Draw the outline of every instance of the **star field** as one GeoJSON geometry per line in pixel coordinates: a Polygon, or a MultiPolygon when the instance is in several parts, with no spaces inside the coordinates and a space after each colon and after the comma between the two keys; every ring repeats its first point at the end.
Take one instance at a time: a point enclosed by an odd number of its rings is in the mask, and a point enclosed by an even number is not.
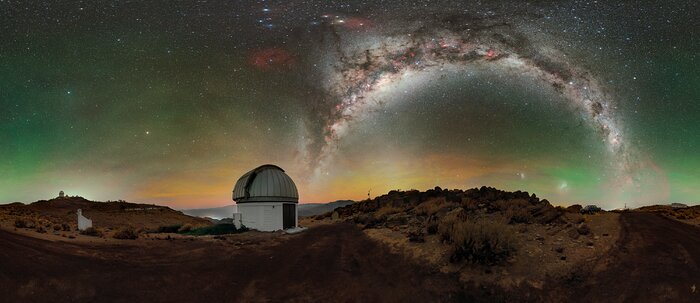
{"type": "Polygon", "coordinates": [[[464,188],[484,185],[534,192],[556,204],[595,203],[608,208],[674,202],[694,204],[700,202],[700,123],[700,66],[698,59],[699,5],[691,1],[651,1],[610,3],[601,1],[524,2],[520,1],[232,1],[0,1],[0,198],[0,202],[31,201],[51,197],[60,190],[97,200],[122,199],[188,208],[230,204],[230,188],[241,174],[265,162],[280,165],[295,179],[303,202],[325,202],[340,199],[358,199],[393,189],[464,188]]]}

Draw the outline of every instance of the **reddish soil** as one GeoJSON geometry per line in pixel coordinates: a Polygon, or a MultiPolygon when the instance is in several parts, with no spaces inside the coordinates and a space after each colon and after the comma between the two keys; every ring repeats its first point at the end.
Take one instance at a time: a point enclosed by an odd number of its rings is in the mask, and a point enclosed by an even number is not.
{"type": "Polygon", "coordinates": [[[88,302],[92,301],[107,302],[339,302],[419,302],[436,301],[436,297],[446,301],[460,300],[452,294],[461,292],[456,278],[432,271],[389,252],[387,248],[368,238],[353,224],[320,225],[297,235],[276,235],[272,244],[235,245],[230,240],[179,240],[170,241],[124,240],[124,245],[104,244],[84,244],[46,241],[0,230],[0,293],[4,302],[88,302]]]}

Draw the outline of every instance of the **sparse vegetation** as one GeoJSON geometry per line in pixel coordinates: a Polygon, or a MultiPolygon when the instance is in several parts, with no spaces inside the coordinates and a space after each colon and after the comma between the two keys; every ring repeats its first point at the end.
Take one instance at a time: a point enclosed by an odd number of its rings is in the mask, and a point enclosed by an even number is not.
{"type": "Polygon", "coordinates": [[[432,199],[428,201],[422,203],[415,207],[414,211],[416,215],[420,215],[431,216],[443,210],[450,210],[458,205],[458,204],[451,202],[447,202],[446,198],[440,198],[432,199]]]}
{"type": "Polygon", "coordinates": [[[121,229],[114,233],[113,238],[118,239],[128,239],[133,240],[138,238],[138,234],[134,231],[134,229],[130,227],[126,227],[121,229]]]}
{"type": "Polygon", "coordinates": [[[14,223],[14,226],[17,228],[27,228],[28,226],[27,221],[26,221],[22,219],[16,219],[14,223]]]}
{"type": "Polygon", "coordinates": [[[364,225],[366,227],[371,227],[378,223],[380,221],[376,219],[372,213],[368,213],[366,214],[359,214],[359,215],[355,217],[355,223],[364,225]]]}
{"type": "Polygon", "coordinates": [[[98,229],[93,227],[90,227],[82,231],[80,231],[80,234],[88,236],[101,237],[103,236],[103,232],[102,231],[98,229]]]}
{"type": "Polygon", "coordinates": [[[516,251],[517,247],[514,232],[510,226],[503,222],[499,222],[482,218],[461,220],[456,216],[450,216],[440,223],[439,228],[439,232],[443,239],[453,244],[453,252],[449,259],[454,262],[463,260],[467,260],[476,263],[485,264],[489,265],[499,263],[505,260],[516,251]]]}
{"type": "Polygon", "coordinates": [[[183,225],[171,225],[167,226],[159,226],[157,230],[156,229],[156,233],[177,233],[182,226],[183,225]]]}
{"type": "Polygon", "coordinates": [[[182,234],[199,236],[206,235],[217,235],[232,234],[244,232],[249,230],[244,226],[239,229],[236,228],[234,224],[215,224],[217,225],[205,226],[207,227],[194,228],[186,232],[182,232],[182,234]]]}
{"type": "Polygon", "coordinates": [[[190,224],[185,224],[179,228],[177,232],[180,233],[185,233],[190,231],[194,227],[190,224]]]}
{"type": "Polygon", "coordinates": [[[384,206],[376,211],[375,214],[376,217],[384,217],[389,215],[398,213],[404,211],[401,208],[392,206],[384,206]]]}

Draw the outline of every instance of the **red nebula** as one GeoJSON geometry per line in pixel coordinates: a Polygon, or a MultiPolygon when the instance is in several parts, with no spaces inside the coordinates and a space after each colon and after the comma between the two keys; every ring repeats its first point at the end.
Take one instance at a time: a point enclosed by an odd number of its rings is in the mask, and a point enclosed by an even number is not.
{"type": "Polygon", "coordinates": [[[496,52],[492,49],[489,49],[486,54],[487,55],[485,55],[488,61],[488,59],[492,59],[496,56],[496,52]]]}
{"type": "Polygon", "coordinates": [[[292,67],[295,63],[296,59],[294,55],[288,51],[284,49],[276,47],[269,48],[253,51],[248,57],[248,63],[258,69],[267,71],[268,70],[278,70],[292,67]]]}

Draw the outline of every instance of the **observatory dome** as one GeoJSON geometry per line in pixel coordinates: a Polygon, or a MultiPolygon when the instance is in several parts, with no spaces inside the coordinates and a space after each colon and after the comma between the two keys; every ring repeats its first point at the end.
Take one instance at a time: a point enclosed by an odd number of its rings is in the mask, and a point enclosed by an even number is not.
{"type": "Polygon", "coordinates": [[[282,168],[270,164],[266,164],[258,167],[248,172],[238,179],[233,190],[233,200],[237,203],[268,202],[289,202],[298,203],[298,191],[292,179],[286,174],[282,168]]]}

